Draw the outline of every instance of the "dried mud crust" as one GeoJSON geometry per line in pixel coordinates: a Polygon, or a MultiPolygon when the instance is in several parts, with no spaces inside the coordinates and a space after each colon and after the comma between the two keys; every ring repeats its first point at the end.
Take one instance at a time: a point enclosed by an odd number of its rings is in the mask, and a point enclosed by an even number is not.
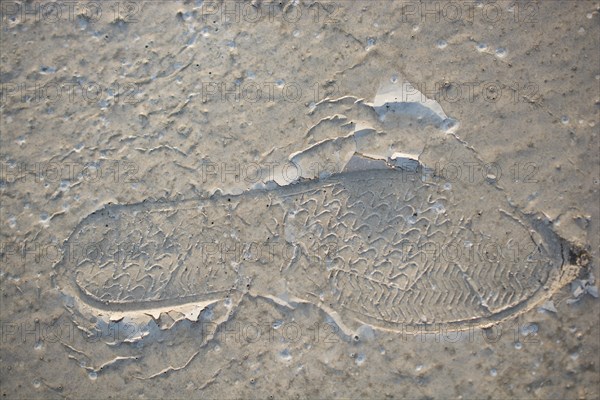
{"type": "Polygon", "coordinates": [[[397,329],[405,325],[447,324],[459,328],[461,324],[470,323],[481,325],[498,321],[529,309],[545,299],[580,272],[576,259],[585,258],[585,251],[568,245],[539,218],[502,210],[502,198],[492,186],[484,184],[471,188],[468,195],[435,181],[425,182],[397,169],[342,173],[323,180],[306,182],[270,190],[254,190],[235,196],[215,195],[206,199],[171,202],[145,202],[133,205],[110,205],[84,219],[69,238],[67,248],[72,249],[55,268],[55,282],[59,287],[94,309],[119,312],[171,307],[203,301],[220,301],[231,295],[252,291],[256,295],[281,296],[275,282],[284,282],[288,298],[311,303],[329,312],[335,312],[345,324],[367,323],[385,329],[397,329]],[[498,205],[486,211],[468,202],[467,198],[479,198],[498,205]]]}

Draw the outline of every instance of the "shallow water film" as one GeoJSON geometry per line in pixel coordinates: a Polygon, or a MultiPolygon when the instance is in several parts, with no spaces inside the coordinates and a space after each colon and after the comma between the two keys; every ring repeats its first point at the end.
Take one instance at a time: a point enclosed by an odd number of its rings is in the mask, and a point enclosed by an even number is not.
{"type": "Polygon", "coordinates": [[[600,190],[600,3],[596,1],[349,1],[262,0],[66,1],[0,1],[0,386],[2,398],[195,398],[600,399],[600,308],[598,303],[600,190]]]}

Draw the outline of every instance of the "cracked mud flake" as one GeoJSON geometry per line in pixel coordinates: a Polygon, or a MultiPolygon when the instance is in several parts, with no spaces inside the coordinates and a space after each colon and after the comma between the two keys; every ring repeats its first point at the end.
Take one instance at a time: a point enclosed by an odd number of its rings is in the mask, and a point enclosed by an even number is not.
{"type": "Polygon", "coordinates": [[[403,78],[398,77],[392,82],[384,81],[379,87],[372,102],[350,96],[333,99],[328,98],[316,104],[308,114],[320,118],[307,132],[304,137],[307,148],[290,154],[288,158],[295,168],[293,177],[286,171],[287,166],[276,169],[275,180],[279,185],[285,185],[302,178],[314,179],[327,177],[333,173],[343,172],[351,159],[356,155],[370,159],[391,162],[396,165],[407,164],[417,160],[429,136],[439,131],[454,133],[459,127],[458,121],[448,117],[436,101],[426,97],[403,78]]]}

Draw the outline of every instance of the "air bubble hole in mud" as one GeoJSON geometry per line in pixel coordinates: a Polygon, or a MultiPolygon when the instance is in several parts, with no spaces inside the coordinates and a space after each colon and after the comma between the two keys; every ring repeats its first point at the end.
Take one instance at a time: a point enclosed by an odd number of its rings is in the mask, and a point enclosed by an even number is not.
{"type": "Polygon", "coordinates": [[[440,39],[436,41],[436,46],[438,49],[442,49],[446,48],[448,44],[446,40],[440,39]]]}

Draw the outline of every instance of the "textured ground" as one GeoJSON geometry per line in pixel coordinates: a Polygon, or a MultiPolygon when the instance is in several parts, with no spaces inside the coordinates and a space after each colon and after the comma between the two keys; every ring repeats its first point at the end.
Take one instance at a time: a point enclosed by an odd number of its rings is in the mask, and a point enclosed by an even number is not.
{"type": "MultiPolygon", "coordinates": [[[[281,397],[428,398],[600,398],[600,320],[594,280],[599,274],[600,165],[598,136],[600,95],[599,4],[594,1],[501,1],[494,3],[383,1],[343,1],[332,3],[255,1],[250,3],[192,1],[72,3],[0,2],[0,137],[1,315],[0,390],[5,398],[249,398],[281,397]],[[54,264],[82,246],[66,249],[64,243],[87,216],[107,205],[206,198],[219,189],[223,198],[254,188],[272,189],[295,179],[288,175],[290,159],[302,166],[301,177],[323,177],[344,167],[358,153],[358,168],[397,153],[422,154],[421,162],[445,175],[459,194],[458,208],[473,216],[497,213],[501,200],[480,195],[490,181],[507,208],[546,219],[548,229],[589,253],[588,260],[568,260],[587,265],[577,281],[556,291],[549,302],[487,329],[466,325],[460,333],[442,328],[426,335],[413,326],[388,331],[365,325],[349,335],[325,309],[284,297],[278,274],[261,273],[260,294],[249,287],[247,294],[189,308],[155,310],[145,314],[98,315],[58,289],[52,275],[54,264]],[[448,142],[440,139],[439,112],[411,121],[410,107],[392,107],[383,119],[375,99],[382,85],[412,83],[428,99],[435,99],[445,114],[460,123],[448,142]]],[[[243,212],[269,229],[271,210],[251,206],[243,212]]],[[[502,235],[492,224],[480,227],[480,234],[502,235]]],[[[121,230],[124,242],[136,240],[134,229],[121,230]]],[[[248,227],[249,236],[232,237],[237,244],[256,240],[248,227]]],[[[407,97],[416,92],[404,87],[407,97]]]]}

